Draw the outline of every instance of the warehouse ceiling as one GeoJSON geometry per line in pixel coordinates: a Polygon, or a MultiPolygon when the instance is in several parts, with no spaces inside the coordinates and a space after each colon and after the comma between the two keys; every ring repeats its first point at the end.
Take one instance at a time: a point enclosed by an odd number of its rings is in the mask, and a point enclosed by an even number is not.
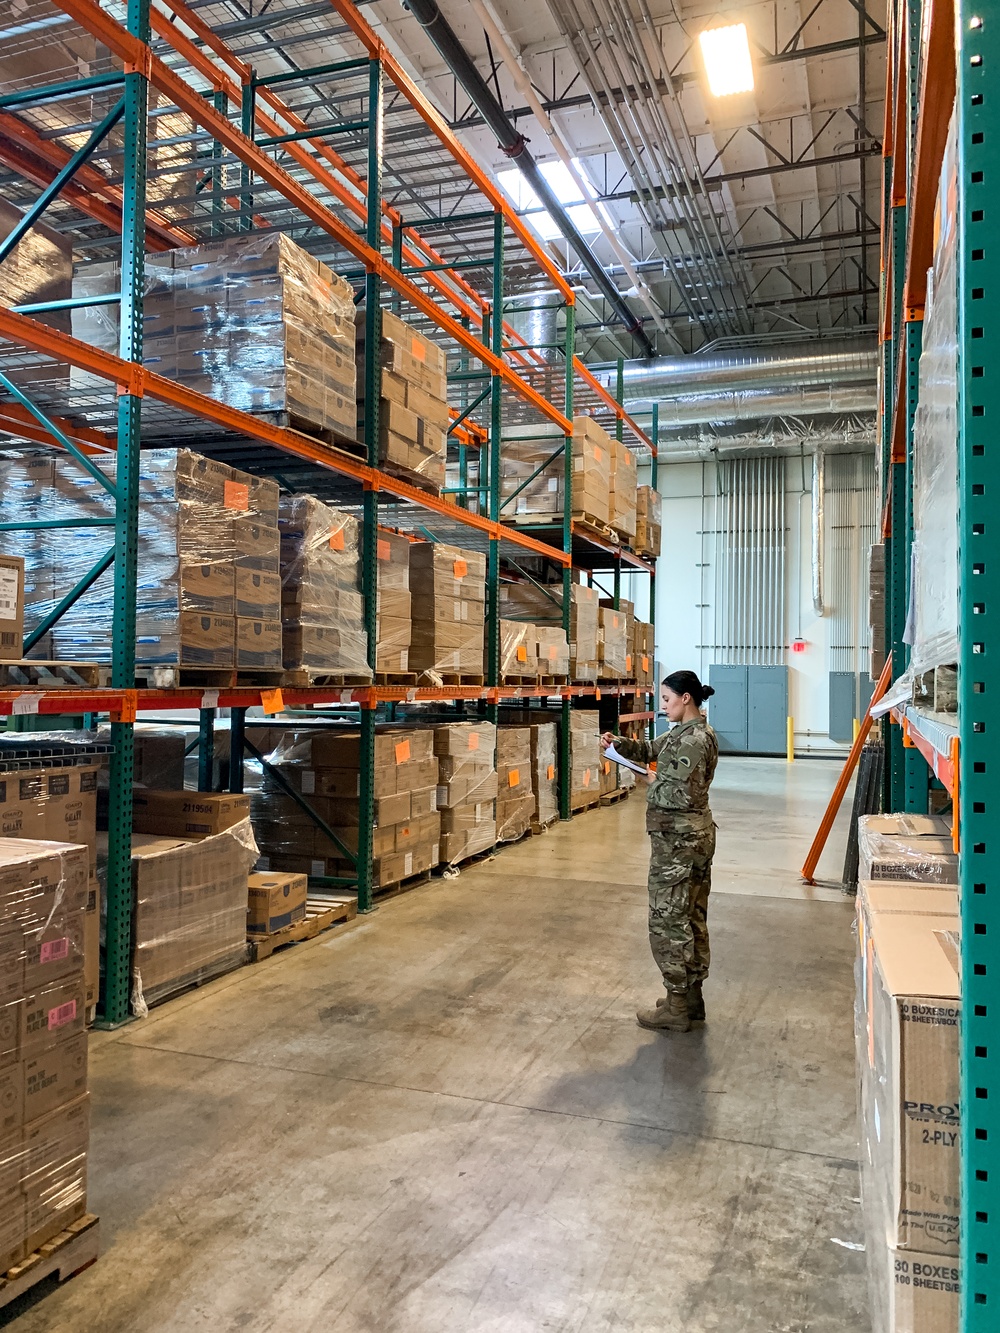
{"type": "MultiPolygon", "coordinates": [[[[690,352],[715,340],[873,331],[877,307],[882,118],[885,60],[884,5],[878,0],[811,0],[716,7],[693,0],[487,0],[490,12],[510,46],[499,51],[470,0],[438,0],[443,13],[539,161],[560,170],[550,143],[511,76],[511,48],[519,55],[535,92],[578,163],[663,318],[661,330],[602,233],[587,237],[662,353],[690,352]],[[705,28],[745,23],[754,71],[754,91],[715,97],[709,90],[698,37],[705,28]]],[[[513,166],[416,19],[395,0],[373,0],[364,10],[482,163],[507,184],[513,166]]],[[[549,243],[573,280],[597,291],[561,237],[549,243]]]]}

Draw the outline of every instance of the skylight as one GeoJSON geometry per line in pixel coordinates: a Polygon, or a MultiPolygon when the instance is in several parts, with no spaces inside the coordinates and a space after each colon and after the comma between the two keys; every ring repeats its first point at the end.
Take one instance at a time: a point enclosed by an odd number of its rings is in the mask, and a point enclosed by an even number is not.
{"type": "MultiPolygon", "coordinates": [[[[557,159],[539,165],[541,173],[579,231],[586,237],[599,234],[600,227],[590,208],[584,201],[585,197],[564,164],[557,159]]],[[[526,220],[543,241],[551,241],[561,238],[561,233],[555,222],[545,210],[520,170],[515,167],[497,172],[497,181],[518,212],[527,212],[526,220]]],[[[602,205],[598,204],[607,225],[612,225],[610,217],[602,205]]],[[[582,177],[586,177],[579,164],[575,164],[582,177]]]]}
{"type": "Polygon", "coordinates": [[[750,52],[746,24],[739,24],[707,29],[700,34],[699,39],[710,89],[716,97],[752,91],[754,87],[754,75],[750,52]]]}

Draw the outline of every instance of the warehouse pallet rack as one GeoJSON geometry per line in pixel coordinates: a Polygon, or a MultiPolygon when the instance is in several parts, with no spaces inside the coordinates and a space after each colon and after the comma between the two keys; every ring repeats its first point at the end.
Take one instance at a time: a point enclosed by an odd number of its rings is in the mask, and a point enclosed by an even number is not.
{"type": "MultiPolygon", "coordinates": [[[[23,220],[0,244],[0,263],[45,214],[95,258],[121,258],[121,292],[111,297],[42,302],[0,311],[0,429],[13,440],[61,447],[94,476],[93,453],[118,451],[113,546],[28,638],[26,651],[111,567],[115,573],[111,685],[108,689],[0,690],[0,715],[20,718],[106,714],[112,723],[106,956],[100,1015],[107,1026],[127,1020],[129,985],[132,725],[140,714],[172,709],[200,709],[202,778],[210,771],[216,709],[231,708],[234,745],[241,750],[247,707],[312,709],[326,704],[357,709],[363,739],[362,802],[372,807],[377,710],[405,701],[473,702],[494,714],[504,698],[558,697],[565,724],[574,701],[598,693],[598,687],[514,688],[499,685],[498,586],[502,551],[542,556],[561,572],[565,624],[573,565],[614,569],[617,591],[622,564],[653,574],[651,564],[606,537],[577,529],[572,520],[571,417],[582,406],[602,415],[655,463],[655,439],[645,435],[574,354],[574,292],[535,239],[348,0],[330,0],[330,26],[297,27],[297,11],[274,7],[254,22],[237,25],[242,37],[280,55],[262,75],[180,0],[127,0],[103,7],[94,0],[53,0],[44,21],[21,25],[12,13],[0,25],[0,44],[8,61],[52,32],[60,43],[91,37],[89,72],[46,83],[18,78],[0,101],[0,162],[8,169],[0,193],[23,210],[23,220]],[[371,663],[374,667],[378,522],[488,551],[488,670],[483,688],[136,689],[134,685],[139,447],[166,437],[360,512],[364,518],[362,564],[371,663]],[[266,227],[285,231],[343,271],[359,264],[368,343],[377,345],[384,297],[449,344],[462,402],[452,426],[462,474],[474,449],[483,466],[477,495],[435,497],[378,468],[378,358],[366,358],[364,456],[234,409],[156,374],[142,360],[142,302],[145,253],[266,227]],[[499,489],[501,438],[513,402],[563,436],[566,519],[552,541],[504,522],[499,489]],[[554,288],[563,319],[561,403],[551,402],[552,370],[544,350],[531,346],[504,320],[505,279],[554,288]],[[119,356],[95,348],[35,317],[111,302],[118,310],[119,356]],[[434,247],[384,199],[383,177],[391,168],[399,196],[412,198],[429,174],[452,190],[438,217],[414,207],[421,229],[434,228],[434,247]],[[74,367],[108,386],[83,398],[45,388],[51,366],[74,367]],[[301,68],[288,56],[291,45],[334,43],[345,59],[301,68]],[[81,124],[68,123],[82,96],[106,101],[108,110],[81,124]],[[460,211],[474,189],[486,202],[481,211],[460,211]],[[487,382],[477,396],[470,391],[477,361],[487,382]],[[300,94],[298,107],[282,99],[283,84],[300,94]],[[466,275],[486,275],[484,295],[466,275]],[[471,259],[476,236],[489,243],[471,259]]],[[[370,818],[357,851],[359,909],[372,906],[370,818]]],[[[563,725],[560,753],[563,817],[568,817],[568,726],[563,725]]],[[[643,693],[632,685],[603,689],[614,700],[643,693]]],[[[82,518],[40,524],[70,530],[95,523],[82,518]]],[[[233,765],[230,783],[242,789],[242,765],[233,765]]]]}
{"type": "Polygon", "coordinates": [[[904,672],[909,654],[902,640],[909,597],[910,555],[913,539],[913,444],[927,275],[933,255],[935,203],[953,103],[957,121],[958,321],[959,658],[957,715],[930,714],[902,701],[886,724],[887,809],[925,812],[932,773],[952,794],[961,891],[961,1327],[964,1333],[992,1333],[1000,1324],[1000,1049],[993,1030],[1000,1007],[1000,975],[991,948],[1000,929],[1000,848],[996,836],[995,759],[990,752],[1000,726],[1000,571],[995,551],[996,491],[990,421],[1000,409],[993,353],[1000,343],[1000,255],[989,240],[1000,176],[997,130],[992,115],[1000,53],[1000,19],[992,8],[961,0],[893,0],[886,112],[883,238],[881,462],[886,502],[883,518],[887,577],[887,639],[894,680],[904,672]]]}

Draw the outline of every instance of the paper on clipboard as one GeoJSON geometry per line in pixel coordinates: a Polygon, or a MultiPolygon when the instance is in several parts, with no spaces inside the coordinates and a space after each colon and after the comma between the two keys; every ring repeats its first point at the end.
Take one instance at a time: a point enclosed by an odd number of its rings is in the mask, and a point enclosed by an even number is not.
{"type": "Polygon", "coordinates": [[[605,758],[609,759],[621,766],[641,775],[645,776],[649,774],[649,769],[645,766],[634,762],[626,758],[620,754],[612,743],[604,752],[605,758]]]}

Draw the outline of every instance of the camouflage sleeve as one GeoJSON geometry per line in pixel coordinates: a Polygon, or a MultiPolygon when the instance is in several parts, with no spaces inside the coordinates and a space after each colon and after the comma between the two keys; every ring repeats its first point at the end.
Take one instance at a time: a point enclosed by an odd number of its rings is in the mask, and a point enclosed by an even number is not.
{"type": "Polygon", "coordinates": [[[646,740],[632,739],[616,736],[614,743],[617,751],[623,757],[637,763],[649,764],[656,756],[656,742],[651,743],[646,740]]]}
{"type": "Polygon", "coordinates": [[[663,745],[657,764],[657,786],[662,791],[666,788],[677,795],[679,804],[687,794],[691,778],[704,760],[706,751],[706,737],[703,729],[684,732],[674,743],[663,745]]]}

